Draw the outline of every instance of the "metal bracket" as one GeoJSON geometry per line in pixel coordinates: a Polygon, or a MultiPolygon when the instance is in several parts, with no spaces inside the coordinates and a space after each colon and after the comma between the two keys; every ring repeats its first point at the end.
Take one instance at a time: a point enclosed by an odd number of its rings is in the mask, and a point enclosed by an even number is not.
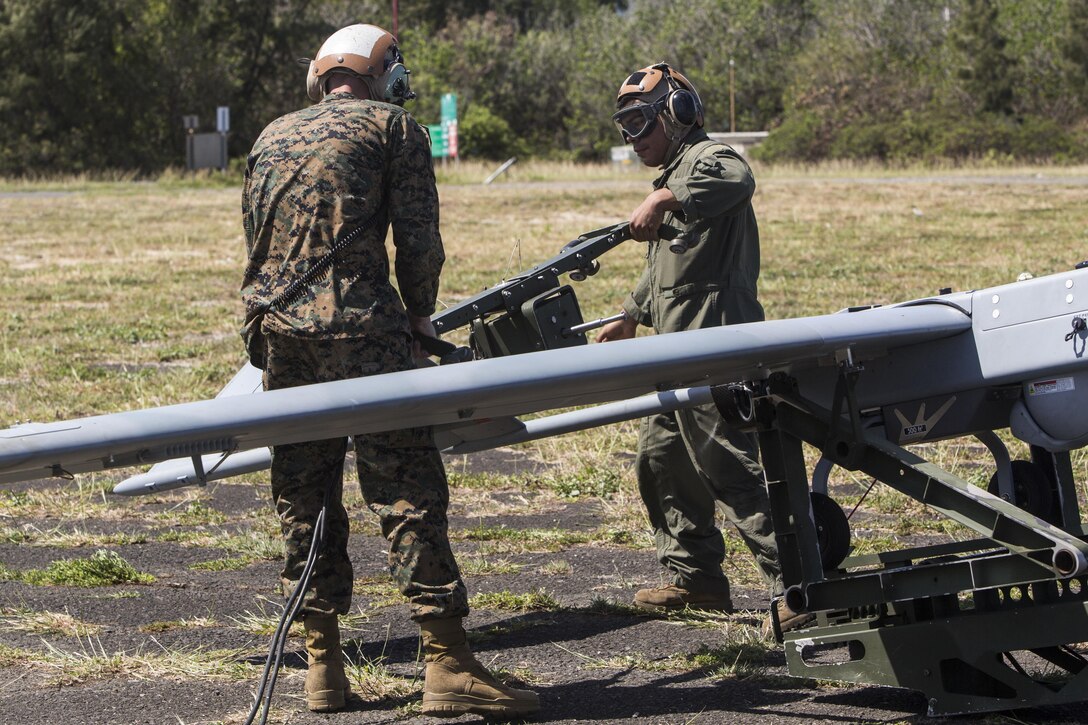
{"type": "Polygon", "coordinates": [[[200,486],[206,486],[208,481],[203,465],[202,456],[198,454],[191,457],[191,458],[196,475],[200,486]]]}
{"type": "Polygon", "coordinates": [[[855,387],[864,366],[855,362],[851,349],[847,348],[842,355],[833,400],[828,435],[823,447],[823,454],[844,467],[854,469],[862,454],[856,443],[864,439],[864,433],[856,400],[855,387]],[[844,406],[849,417],[849,433],[843,432],[843,410],[844,406]]]}

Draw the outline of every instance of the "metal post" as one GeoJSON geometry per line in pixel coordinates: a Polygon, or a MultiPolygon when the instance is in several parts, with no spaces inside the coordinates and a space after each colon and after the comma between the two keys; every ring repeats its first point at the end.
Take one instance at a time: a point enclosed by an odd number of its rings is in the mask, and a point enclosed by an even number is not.
{"type": "Polygon", "coordinates": [[[199,122],[197,115],[183,115],[182,120],[186,135],[186,169],[192,171],[195,167],[195,135],[199,122]]]}
{"type": "Polygon", "coordinates": [[[735,132],[735,83],[734,60],[730,57],[729,64],[729,102],[730,124],[730,133],[735,132]]]}

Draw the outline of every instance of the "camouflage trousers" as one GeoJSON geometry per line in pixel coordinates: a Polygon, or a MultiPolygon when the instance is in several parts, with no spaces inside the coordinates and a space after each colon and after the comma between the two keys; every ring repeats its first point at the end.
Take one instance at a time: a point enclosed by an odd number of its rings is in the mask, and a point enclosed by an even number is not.
{"type": "Polygon", "coordinates": [[[769,501],[755,442],[750,436],[729,429],[714,406],[710,405],[651,416],[642,420],[636,466],[639,489],[653,529],[659,562],[673,574],[673,583],[698,587],[700,583],[725,578],[721,568],[725,558],[724,540],[716,524],[716,504],[735,527],[755,557],[757,565],[773,594],[780,594],[782,587],[778,551],[770,516],[769,501]]]}
{"type": "MultiPolygon", "coordinates": [[[[410,604],[411,618],[417,621],[467,615],[467,592],[449,545],[447,515],[449,492],[444,467],[429,427],[353,436],[359,482],[366,505],[380,517],[381,531],[389,543],[388,565],[392,578],[410,604]]],[[[318,557],[304,599],[303,612],[311,614],[344,614],[350,610],[354,576],[348,553],[349,519],[342,501],[344,461],[348,439],[342,438],[273,447],[271,474],[272,492],[286,546],[286,558],[281,577],[286,594],[293,590],[305,566],[317,517],[327,496],[325,546],[318,557]]],[[[407,337],[393,336],[378,339],[314,340],[267,333],[264,387],[269,390],[414,368],[407,337]]]]}

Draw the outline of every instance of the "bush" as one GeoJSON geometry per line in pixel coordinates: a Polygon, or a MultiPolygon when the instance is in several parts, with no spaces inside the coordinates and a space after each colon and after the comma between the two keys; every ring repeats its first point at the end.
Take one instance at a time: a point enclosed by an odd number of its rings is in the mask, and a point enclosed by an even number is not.
{"type": "Polygon", "coordinates": [[[471,157],[495,160],[499,160],[522,154],[524,150],[520,141],[515,135],[507,121],[494,113],[487,106],[477,103],[468,107],[459,123],[458,132],[458,154],[464,157],[471,157]]]}
{"type": "Polygon", "coordinates": [[[782,124],[771,131],[766,140],[752,151],[753,158],[766,162],[787,161],[815,161],[828,156],[828,151],[823,142],[822,122],[813,111],[802,111],[786,118],[782,124]]]}
{"type": "Polygon", "coordinates": [[[1049,159],[1061,161],[1080,161],[1088,157],[1084,139],[1070,132],[1051,119],[1035,116],[1029,116],[1022,119],[1012,136],[1016,155],[1025,159],[1036,161],[1049,159]]]}
{"type": "Polygon", "coordinates": [[[1001,159],[1006,160],[1077,162],[1088,158],[1088,151],[1081,134],[1066,129],[1052,119],[1028,115],[1019,119],[999,114],[953,116],[943,109],[924,109],[917,112],[905,112],[893,118],[861,117],[837,128],[832,120],[821,121],[813,112],[804,112],[787,119],[756,151],[755,156],[764,161],[812,161],[829,159],[876,160],[900,163],[921,159],[938,160],[1001,159]]]}
{"type": "Polygon", "coordinates": [[[1007,119],[990,115],[940,119],[931,155],[954,159],[965,159],[1001,155],[1008,155],[1013,151],[1010,136],[1011,124],[1007,119]]]}
{"type": "Polygon", "coordinates": [[[828,154],[833,158],[860,160],[875,159],[887,159],[891,151],[890,124],[866,121],[849,125],[841,129],[831,141],[828,154]]]}

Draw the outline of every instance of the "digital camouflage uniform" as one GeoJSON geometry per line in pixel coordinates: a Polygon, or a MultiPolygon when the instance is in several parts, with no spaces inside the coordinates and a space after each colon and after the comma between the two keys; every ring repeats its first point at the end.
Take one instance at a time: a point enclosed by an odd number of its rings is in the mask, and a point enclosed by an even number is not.
{"type": "MultiPolygon", "coordinates": [[[[665,216],[664,223],[679,227],[692,246],[684,254],[675,254],[662,242],[649,242],[646,267],[634,291],[622,305],[628,316],[659,334],[764,320],[764,312],[755,295],[760,262],[758,229],[751,201],[756,186],[747,163],[727,145],[711,141],[702,129],[694,129],[654,183],[655,190],[667,186],[683,208],[665,216]]],[[[721,567],[725,554],[723,538],[715,523],[715,501],[720,503],[728,520],[737,527],[769,585],[776,591],[781,588],[781,576],[766,490],[754,438],[728,429],[713,405],[645,417],[641,424],[636,468],[639,486],[654,532],[659,561],[674,574],[673,583],[690,588],[712,585],[724,577],[721,567]]]]}
{"type": "MultiPolygon", "coordinates": [[[[242,333],[264,369],[265,389],[276,389],[413,368],[407,311],[420,318],[433,315],[444,254],[438,227],[439,204],[426,132],[399,106],[359,99],[348,93],[332,93],[317,104],[278,118],[263,131],[249,155],[242,201],[248,261],[242,288],[248,322],[256,320],[263,335],[255,337],[249,323],[242,333]],[[365,225],[365,231],[332,259],[329,271],[304,288],[298,298],[266,309],[268,304],[350,232],[365,225]],[[392,225],[398,293],[391,283],[385,239],[392,225]]],[[[380,516],[382,532],[390,542],[389,564],[392,576],[409,601],[415,621],[464,616],[468,612],[466,591],[447,540],[448,483],[429,428],[353,436],[361,491],[369,508],[380,516]]],[[[326,545],[317,562],[303,608],[306,614],[344,614],[350,610],[353,574],[347,551],[349,524],[341,499],[346,438],[274,447],[271,474],[272,490],[288,552],[281,577],[288,592],[299,578],[308,555],[312,531],[327,488],[332,486],[326,521],[326,545]]]]}

